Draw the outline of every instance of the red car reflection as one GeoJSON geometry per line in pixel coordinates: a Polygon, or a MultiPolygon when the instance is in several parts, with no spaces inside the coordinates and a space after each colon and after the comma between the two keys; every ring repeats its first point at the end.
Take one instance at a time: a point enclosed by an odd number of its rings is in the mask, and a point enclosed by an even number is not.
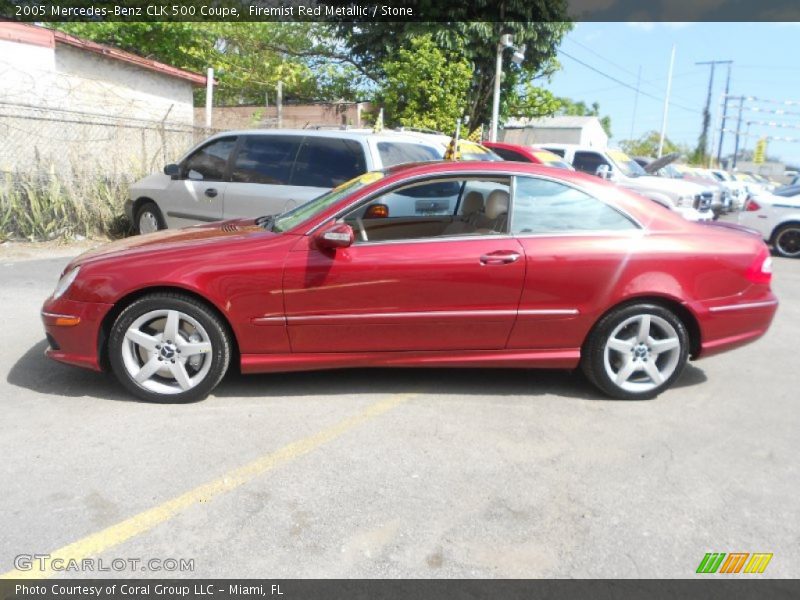
{"type": "Polygon", "coordinates": [[[400,166],[361,176],[308,203],[276,217],[226,222],[140,236],[106,245],[72,260],[42,311],[52,359],[97,370],[110,368],[129,391],[144,400],[180,402],[204,398],[218,383],[234,359],[245,373],[361,366],[552,367],[572,369],[580,365],[590,381],[609,396],[627,399],[652,398],[675,381],[689,358],[700,358],[753,341],[767,331],[778,305],[770,289],[770,256],[763,242],[747,231],[696,224],[600,179],[574,172],[512,162],[478,163],[444,162],[400,166]]]}

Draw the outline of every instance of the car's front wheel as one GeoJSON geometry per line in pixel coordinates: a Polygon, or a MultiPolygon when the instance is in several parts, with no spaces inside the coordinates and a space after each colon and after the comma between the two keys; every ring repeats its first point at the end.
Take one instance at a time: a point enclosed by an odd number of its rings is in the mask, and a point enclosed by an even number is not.
{"type": "Polygon", "coordinates": [[[213,390],[225,374],[230,360],[231,344],[225,325],[215,313],[201,302],[188,296],[170,293],[158,293],[145,296],[135,301],[123,310],[114,322],[109,337],[109,357],[113,371],[119,380],[128,390],[141,399],[152,402],[181,403],[203,399],[213,390]]]}
{"type": "Polygon", "coordinates": [[[583,349],[582,367],[589,380],[603,392],[614,398],[630,400],[650,399],[669,387],[680,375],[688,360],[689,348],[689,337],[684,323],[671,310],[656,304],[643,303],[624,306],[613,311],[601,319],[591,333],[583,349]]]}
{"type": "Polygon", "coordinates": [[[773,244],[776,252],[781,256],[791,258],[796,258],[800,257],[800,224],[796,223],[791,223],[782,226],[776,230],[773,239],[773,244]]]}

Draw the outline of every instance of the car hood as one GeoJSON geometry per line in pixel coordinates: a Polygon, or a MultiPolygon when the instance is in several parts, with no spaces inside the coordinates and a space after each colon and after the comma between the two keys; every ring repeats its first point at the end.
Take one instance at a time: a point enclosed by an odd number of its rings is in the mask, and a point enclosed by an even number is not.
{"type": "Polygon", "coordinates": [[[149,234],[134,236],[105,244],[80,255],[69,264],[68,269],[79,265],[111,257],[142,254],[153,254],[167,251],[191,248],[213,244],[218,241],[258,234],[265,236],[275,236],[276,234],[266,231],[255,223],[253,219],[236,219],[206,224],[174,230],[165,230],[149,234]]]}

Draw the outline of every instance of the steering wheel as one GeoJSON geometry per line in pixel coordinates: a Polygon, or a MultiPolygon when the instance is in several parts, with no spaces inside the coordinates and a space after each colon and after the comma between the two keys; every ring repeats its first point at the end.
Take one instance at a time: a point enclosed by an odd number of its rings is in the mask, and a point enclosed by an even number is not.
{"type": "Polygon", "coordinates": [[[362,219],[361,217],[356,217],[356,219],[362,241],[368,241],[368,237],[367,232],[362,219]]]}

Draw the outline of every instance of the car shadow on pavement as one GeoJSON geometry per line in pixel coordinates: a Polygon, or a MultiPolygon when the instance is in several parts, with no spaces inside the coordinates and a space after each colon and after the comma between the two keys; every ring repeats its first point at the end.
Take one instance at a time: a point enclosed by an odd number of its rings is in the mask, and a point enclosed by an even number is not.
{"type": "Polygon", "coordinates": [[[116,401],[138,401],[125,391],[111,374],[97,372],[56,362],[47,358],[44,353],[48,345],[46,341],[42,340],[27,351],[11,368],[6,383],[38,393],[72,397],[96,397],[116,401]]]}
{"type": "MultiPolygon", "coordinates": [[[[363,368],[253,375],[241,375],[233,369],[213,393],[217,397],[262,397],[331,396],[351,394],[392,394],[412,391],[431,394],[470,396],[516,396],[520,395],[539,396],[549,394],[587,400],[614,401],[595,390],[578,370],[476,368],[363,368]]],[[[124,390],[112,375],[59,364],[45,357],[46,342],[42,341],[31,348],[13,365],[7,378],[9,384],[43,394],[73,397],[94,397],[116,401],[139,401],[124,390]]],[[[689,363],[674,388],[688,387],[704,383],[708,379],[702,370],[689,363]]]]}

